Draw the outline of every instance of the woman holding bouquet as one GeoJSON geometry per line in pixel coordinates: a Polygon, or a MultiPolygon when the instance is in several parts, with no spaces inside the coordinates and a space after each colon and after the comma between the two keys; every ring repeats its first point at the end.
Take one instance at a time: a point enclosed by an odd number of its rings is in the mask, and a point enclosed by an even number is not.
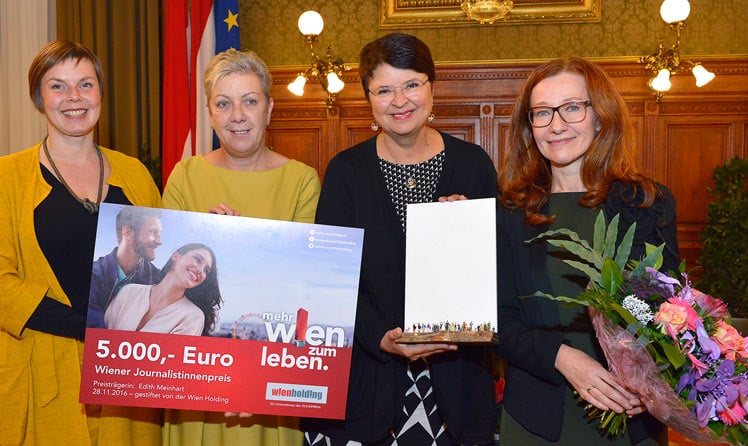
{"type": "Polygon", "coordinates": [[[563,262],[568,254],[539,240],[525,243],[544,231],[566,227],[591,242],[595,217],[602,208],[608,221],[620,213],[619,241],[631,223],[637,225],[630,258],[639,259],[645,255],[645,243],[656,245],[665,244],[663,271],[676,270],[679,262],[676,232],[674,198],[668,189],[641,174],[634,164],[635,134],[625,103],[601,68],[583,59],[572,58],[548,62],[531,73],[515,105],[510,134],[510,150],[506,152],[500,171],[500,201],[498,221],[500,355],[508,360],[501,430],[501,443],[514,444],[658,444],[658,436],[663,437],[663,427],[646,413],[637,396],[626,390],[608,370],[588,315],[583,308],[565,306],[541,297],[520,298],[537,292],[574,297],[586,287],[588,279],[563,262]],[[630,415],[627,435],[611,438],[600,432],[597,420],[589,419],[584,408],[588,404],[603,410],[610,409],[630,415]],[[586,401],[580,404],[574,392],[586,401]]]}

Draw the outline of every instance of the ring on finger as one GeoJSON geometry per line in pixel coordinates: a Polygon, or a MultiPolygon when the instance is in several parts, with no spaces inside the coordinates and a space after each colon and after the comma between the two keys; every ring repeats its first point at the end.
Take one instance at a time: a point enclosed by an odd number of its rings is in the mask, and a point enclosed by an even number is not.
{"type": "Polygon", "coordinates": [[[597,388],[593,385],[588,385],[586,388],[586,390],[589,394],[591,391],[592,390],[597,388]]]}

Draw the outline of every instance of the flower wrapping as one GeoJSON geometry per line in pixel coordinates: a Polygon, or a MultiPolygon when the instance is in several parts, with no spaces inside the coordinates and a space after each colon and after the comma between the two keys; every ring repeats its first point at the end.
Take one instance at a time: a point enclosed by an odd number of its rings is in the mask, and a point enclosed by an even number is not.
{"type": "Polygon", "coordinates": [[[639,395],[650,414],[664,424],[674,429],[695,442],[704,443],[726,441],[717,437],[711,429],[699,426],[696,416],[678,397],[670,384],[664,381],[656,365],[644,346],[628,331],[612,323],[610,319],[592,306],[588,310],[596,333],[597,339],[607,359],[609,369],[628,390],[639,395]]]}

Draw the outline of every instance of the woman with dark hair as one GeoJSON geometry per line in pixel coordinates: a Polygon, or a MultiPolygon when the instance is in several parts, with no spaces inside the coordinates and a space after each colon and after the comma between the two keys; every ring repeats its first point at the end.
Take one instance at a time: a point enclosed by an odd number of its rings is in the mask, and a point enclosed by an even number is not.
{"type": "Polygon", "coordinates": [[[667,188],[640,173],[635,164],[635,135],[626,104],[601,67],[580,58],[553,60],[540,66],[530,74],[516,103],[511,122],[509,149],[505,152],[500,172],[500,201],[498,217],[499,354],[508,360],[501,427],[501,443],[529,445],[554,443],[559,445],[624,444],[656,444],[663,427],[646,413],[639,399],[620,384],[605,366],[605,361],[587,313],[581,307],[569,307],[541,297],[528,297],[539,291],[554,295],[575,296],[586,287],[588,280],[564,262],[565,254],[541,241],[525,242],[546,230],[567,227],[591,242],[595,218],[601,208],[609,221],[619,213],[619,242],[630,225],[637,224],[630,258],[641,259],[645,254],[645,243],[659,245],[666,242],[662,270],[677,270],[679,260],[675,220],[675,200],[667,188]],[[628,423],[629,436],[605,437],[575,397],[575,392],[589,404],[600,409],[626,413],[633,417],[628,423]]]}
{"type": "Polygon", "coordinates": [[[160,409],[84,405],[79,402],[81,364],[99,204],[103,202],[152,207],[161,207],[159,192],[147,169],[137,159],[99,146],[93,138],[101,110],[104,79],[99,58],[80,43],[58,40],[46,44],[35,57],[28,72],[30,98],[46,118],[48,135],[37,145],[0,159],[0,315],[0,397],[4,410],[0,423],[0,442],[7,444],[56,444],[63,441],[69,444],[130,444],[136,437],[139,444],[158,444],[161,434],[161,413],[160,409]]]}
{"type": "Polygon", "coordinates": [[[129,284],[123,287],[113,299],[105,313],[104,319],[106,327],[110,329],[193,335],[208,335],[216,319],[217,312],[222,303],[218,282],[216,261],[214,251],[204,244],[192,243],[183,246],[173,253],[162,269],[163,279],[155,285],[129,284]]]}
{"type": "Polygon", "coordinates": [[[496,410],[489,350],[481,347],[440,344],[405,345],[395,342],[402,336],[404,323],[405,235],[407,204],[470,198],[496,197],[497,189],[496,173],[489,157],[481,147],[455,138],[432,128],[435,68],[429,48],[416,37],[405,34],[389,34],[366,45],[361,51],[359,68],[364,92],[370,104],[374,119],[372,131],[382,131],[372,138],[342,152],[333,158],[327,168],[316,216],[316,223],[365,228],[349,388],[345,421],[306,419],[303,424],[306,445],[474,445],[492,444],[496,426],[496,410]]]}

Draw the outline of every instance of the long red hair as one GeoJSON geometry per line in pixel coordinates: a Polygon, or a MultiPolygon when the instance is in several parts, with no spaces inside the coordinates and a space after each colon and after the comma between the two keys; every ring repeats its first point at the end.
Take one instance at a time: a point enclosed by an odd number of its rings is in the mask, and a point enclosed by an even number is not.
{"type": "Polygon", "coordinates": [[[552,176],[550,164],[541,154],[534,139],[528,115],[532,90],[541,80],[563,73],[573,73],[583,76],[592,104],[592,109],[599,122],[600,130],[594,138],[583,159],[581,170],[581,179],[587,191],[580,200],[581,205],[592,208],[599,206],[605,199],[612,183],[617,180],[628,183],[642,190],[644,198],[642,207],[651,206],[656,194],[656,186],[654,182],[640,173],[635,164],[635,133],[627,106],[605,72],[599,66],[581,58],[574,57],[566,59],[557,59],[541,65],[530,74],[514,107],[509,135],[509,145],[503,156],[499,174],[500,198],[503,205],[511,209],[524,208],[526,212],[526,222],[531,225],[549,224],[555,217],[542,214],[539,210],[547,201],[551,192],[552,176]]]}

